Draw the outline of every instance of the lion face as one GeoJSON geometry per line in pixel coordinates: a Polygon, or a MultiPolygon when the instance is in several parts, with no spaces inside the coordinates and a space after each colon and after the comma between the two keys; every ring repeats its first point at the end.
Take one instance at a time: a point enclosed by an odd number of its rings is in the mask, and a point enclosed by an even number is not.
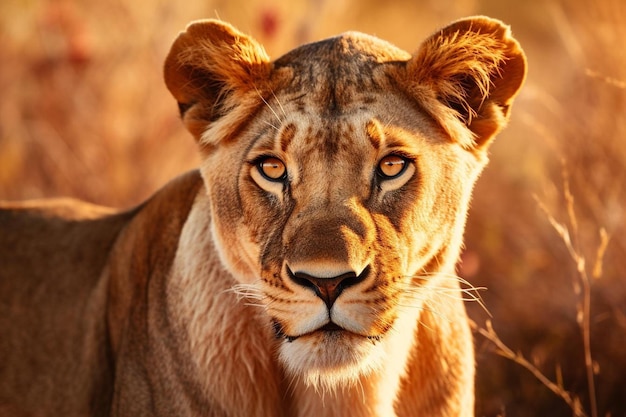
{"type": "Polygon", "coordinates": [[[483,27],[463,21],[437,35],[413,56],[377,39],[354,33],[303,46],[271,64],[258,44],[222,22],[209,21],[193,24],[176,42],[166,64],[166,82],[179,102],[185,124],[198,138],[204,157],[202,172],[211,200],[212,232],[224,264],[239,282],[238,291],[261,304],[278,343],[279,356],[287,370],[313,384],[333,385],[340,381],[353,380],[381,366],[397,336],[410,338],[421,309],[442,282],[432,277],[452,271],[461,245],[461,237],[472,186],[486,161],[485,148],[506,118],[510,101],[524,78],[524,66],[516,67],[516,45],[502,27],[483,27]],[[466,61],[459,63],[457,54],[477,44],[486,50],[469,52],[466,61]],[[448,52],[450,37],[461,43],[448,52]],[[446,51],[452,58],[446,68],[446,51]]]}
{"type": "MultiPolygon", "coordinates": [[[[230,270],[236,270],[244,258],[248,261],[241,276],[253,285],[242,287],[243,291],[255,295],[264,306],[280,345],[280,356],[289,370],[314,384],[324,383],[332,385],[347,378],[353,379],[382,365],[386,348],[385,339],[400,314],[416,312],[429,290],[421,277],[433,272],[426,264],[435,259],[457,258],[447,254],[457,226],[465,217],[466,181],[474,176],[479,163],[457,144],[449,141],[422,113],[399,95],[377,94],[366,109],[360,108],[364,98],[355,92],[354,105],[348,103],[341,114],[324,116],[316,109],[302,111],[296,95],[277,93],[261,111],[259,121],[250,125],[242,135],[247,146],[235,169],[237,194],[232,193],[232,183],[213,178],[209,180],[214,209],[216,238],[225,243],[233,234],[241,238],[236,245],[230,244],[230,270]],[[235,208],[239,208],[238,216],[223,223],[219,221],[235,208]],[[389,108],[406,110],[389,113],[389,108]]],[[[218,167],[225,154],[217,152],[207,167],[218,167]]],[[[213,176],[205,167],[204,176],[213,176]]]]}
{"type": "MultiPolygon", "coordinates": [[[[241,210],[236,235],[243,237],[231,259],[243,252],[249,253],[252,290],[264,305],[280,344],[280,356],[295,374],[316,376],[325,373],[353,376],[349,369],[376,366],[384,355],[382,341],[406,306],[419,307],[421,286],[418,276],[428,270],[426,264],[436,257],[444,259],[457,224],[464,219],[465,180],[473,176],[478,163],[475,159],[469,163],[462,159],[464,151],[457,144],[451,143],[419,112],[412,109],[404,114],[390,114],[387,108],[411,108],[402,98],[380,94],[368,109],[346,108],[345,114],[323,117],[315,111],[298,111],[298,101],[278,94],[263,112],[283,108],[280,121],[275,117],[273,127],[261,124],[250,126],[251,142],[238,168],[237,184],[241,210]]],[[[215,214],[232,209],[237,202],[217,199],[215,214]]],[[[216,233],[223,239],[233,228],[216,220],[216,233]]],[[[229,190],[216,187],[211,189],[213,196],[225,195],[229,190]]]]}

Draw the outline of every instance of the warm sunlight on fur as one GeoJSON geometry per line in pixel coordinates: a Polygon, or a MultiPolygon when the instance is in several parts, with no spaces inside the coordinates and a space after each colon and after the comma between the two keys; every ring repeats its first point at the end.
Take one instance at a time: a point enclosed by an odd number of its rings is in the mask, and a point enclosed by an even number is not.
{"type": "Polygon", "coordinates": [[[455,273],[473,184],[486,164],[489,144],[507,122],[511,105],[525,78],[525,56],[506,25],[483,16],[458,21],[430,36],[412,55],[370,35],[352,32],[296,48],[272,62],[258,42],[221,20],[194,21],[173,43],[164,67],[165,83],[177,101],[182,121],[198,142],[202,158],[200,169],[174,180],[141,206],[126,212],[93,214],[94,210],[71,204],[63,210],[31,204],[7,204],[0,213],[0,248],[15,248],[13,256],[0,258],[0,298],[9,307],[0,319],[0,356],[7,365],[0,367],[0,415],[186,416],[305,417],[316,416],[441,417],[474,415],[474,351],[464,301],[473,294],[455,273]],[[23,329],[45,328],[30,334],[23,329]]]}

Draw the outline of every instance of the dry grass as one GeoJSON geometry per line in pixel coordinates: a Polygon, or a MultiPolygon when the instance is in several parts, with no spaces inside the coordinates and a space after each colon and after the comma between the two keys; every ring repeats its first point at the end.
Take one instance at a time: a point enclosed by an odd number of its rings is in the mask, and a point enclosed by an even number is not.
{"type": "MultiPolygon", "coordinates": [[[[410,50],[429,33],[449,21],[469,14],[487,14],[509,22],[528,54],[530,67],[528,83],[516,104],[510,127],[494,145],[491,165],[478,183],[468,226],[467,247],[460,273],[475,286],[489,288],[482,296],[493,317],[492,326],[476,333],[478,361],[477,416],[625,416],[624,381],[626,373],[626,238],[626,49],[621,46],[626,36],[626,4],[619,0],[522,2],[490,0],[411,1],[353,0],[324,1],[217,0],[176,5],[164,0],[95,2],[63,0],[6,0],[0,3],[0,91],[0,198],[11,199],[69,195],[100,203],[126,207],[139,202],[170,178],[198,164],[195,145],[178,121],[176,106],[161,81],[161,65],[174,35],[192,19],[218,16],[257,37],[274,57],[300,43],[351,29],[372,33],[410,50]],[[568,170],[567,181],[563,182],[563,165],[568,170]],[[569,406],[561,394],[569,394],[569,406]]],[[[485,313],[468,303],[471,316],[478,323],[485,323],[485,313]]]]}
{"type": "Polygon", "coordinates": [[[578,299],[575,306],[576,320],[580,330],[581,342],[583,350],[586,375],[588,406],[588,412],[585,411],[579,396],[570,392],[563,384],[562,375],[559,368],[556,376],[557,380],[553,381],[549,378],[520,352],[515,352],[502,341],[494,329],[491,321],[487,320],[484,329],[474,325],[475,331],[493,344],[497,354],[519,365],[531,373],[537,380],[568,405],[575,417],[598,417],[598,411],[595,377],[599,370],[598,365],[594,360],[591,344],[591,323],[592,313],[591,308],[592,282],[591,278],[598,279],[602,278],[603,260],[609,241],[608,235],[604,227],[599,230],[600,241],[596,250],[594,263],[590,266],[585,255],[582,251],[582,246],[579,240],[579,230],[578,221],[575,211],[574,198],[570,189],[568,172],[564,169],[563,174],[564,198],[566,206],[567,218],[566,222],[559,222],[544,204],[537,199],[539,207],[566,248],[572,261],[576,268],[577,274],[573,282],[578,299]]]}
{"type": "MultiPolygon", "coordinates": [[[[515,109],[517,113],[504,140],[495,144],[491,167],[478,185],[468,228],[468,254],[477,257],[482,268],[475,276],[467,277],[473,284],[490,288],[483,297],[492,314],[494,331],[519,358],[523,358],[571,396],[573,402],[569,406],[512,358],[492,357],[493,341],[477,336],[479,350],[478,409],[485,415],[529,416],[558,415],[622,416],[626,414],[622,383],[626,368],[624,312],[626,304],[626,280],[624,274],[626,247],[624,216],[626,207],[626,117],[623,112],[626,98],[623,48],[616,47],[626,34],[622,23],[626,8],[620,1],[548,3],[543,12],[552,25],[551,30],[536,29],[545,43],[529,51],[531,74],[525,93],[515,109]]],[[[474,312],[477,323],[483,323],[485,318],[474,312]]]]}

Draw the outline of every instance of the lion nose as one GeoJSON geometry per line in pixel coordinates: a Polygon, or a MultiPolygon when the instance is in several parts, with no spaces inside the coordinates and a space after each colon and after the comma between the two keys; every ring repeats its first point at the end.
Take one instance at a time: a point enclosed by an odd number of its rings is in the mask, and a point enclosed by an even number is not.
{"type": "Polygon", "coordinates": [[[317,296],[323,300],[328,308],[330,310],[338,297],[344,290],[361,282],[366,278],[369,272],[369,267],[366,267],[360,274],[350,271],[334,277],[316,277],[303,272],[293,272],[287,267],[287,271],[290,279],[297,284],[303,287],[308,288],[313,290],[317,296]]]}

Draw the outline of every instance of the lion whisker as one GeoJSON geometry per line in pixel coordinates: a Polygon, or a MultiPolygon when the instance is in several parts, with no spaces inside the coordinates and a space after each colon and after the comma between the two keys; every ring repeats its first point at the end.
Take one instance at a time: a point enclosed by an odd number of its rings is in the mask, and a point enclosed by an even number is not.
{"type": "Polygon", "coordinates": [[[238,300],[244,299],[260,301],[265,299],[266,297],[262,291],[254,284],[236,284],[229,288],[223,291],[233,293],[237,296],[238,300]]]}
{"type": "MultiPolygon", "coordinates": [[[[278,120],[279,124],[282,124],[283,122],[284,121],[280,118],[278,114],[269,103],[262,95],[255,86],[255,91],[256,91],[258,95],[265,104],[270,110],[276,118],[278,120]]],[[[277,130],[279,129],[275,127],[276,131],[277,130]]],[[[272,125],[269,123],[268,123],[268,124],[272,125]]]]}
{"type": "Polygon", "coordinates": [[[256,307],[266,309],[266,305],[263,304],[247,303],[242,304],[245,306],[256,307]]]}
{"type": "Polygon", "coordinates": [[[276,126],[268,121],[264,121],[264,123],[268,125],[277,131],[281,130],[276,126]]]}
{"type": "Polygon", "coordinates": [[[469,287],[473,287],[471,283],[465,279],[455,274],[443,272],[422,272],[412,277],[418,279],[423,278],[438,277],[446,279],[450,279],[456,281],[465,285],[469,287]]]}
{"type": "Polygon", "coordinates": [[[281,112],[285,118],[286,120],[287,116],[287,115],[282,105],[282,104],[278,98],[275,94],[273,90],[271,90],[272,95],[278,104],[279,108],[280,108],[281,112]]]}
{"type": "Polygon", "coordinates": [[[454,280],[467,287],[465,288],[450,288],[434,286],[417,287],[408,282],[403,290],[404,292],[413,296],[418,295],[422,297],[419,301],[427,301],[427,296],[423,294],[426,294],[430,292],[448,297],[448,298],[456,300],[461,300],[465,302],[476,302],[491,318],[491,314],[485,304],[479,293],[488,289],[485,287],[475,287],[466,280],[453,274],[431,273],[433,274],[423,274],[413,278],[424,278],[427,276],[454,280]],[[455,296],[460,290],[461,296],[455,296]]]}
{"type": "MultiPolygon", "coordinates": [[[[466,287],[461,289],[478,291],[476,290],[487,290],[487,287],[476,287],[469,282],[465,279],[457,275],[448,273],[442,273],[424,273],[417,275],[412,278],[417,279],[421,279],[425,280],[432,277],[441,278],[449,280],[456,281],[466,287]]],[[[449,289],[455,291],[457,289],[449,289]]]]}

